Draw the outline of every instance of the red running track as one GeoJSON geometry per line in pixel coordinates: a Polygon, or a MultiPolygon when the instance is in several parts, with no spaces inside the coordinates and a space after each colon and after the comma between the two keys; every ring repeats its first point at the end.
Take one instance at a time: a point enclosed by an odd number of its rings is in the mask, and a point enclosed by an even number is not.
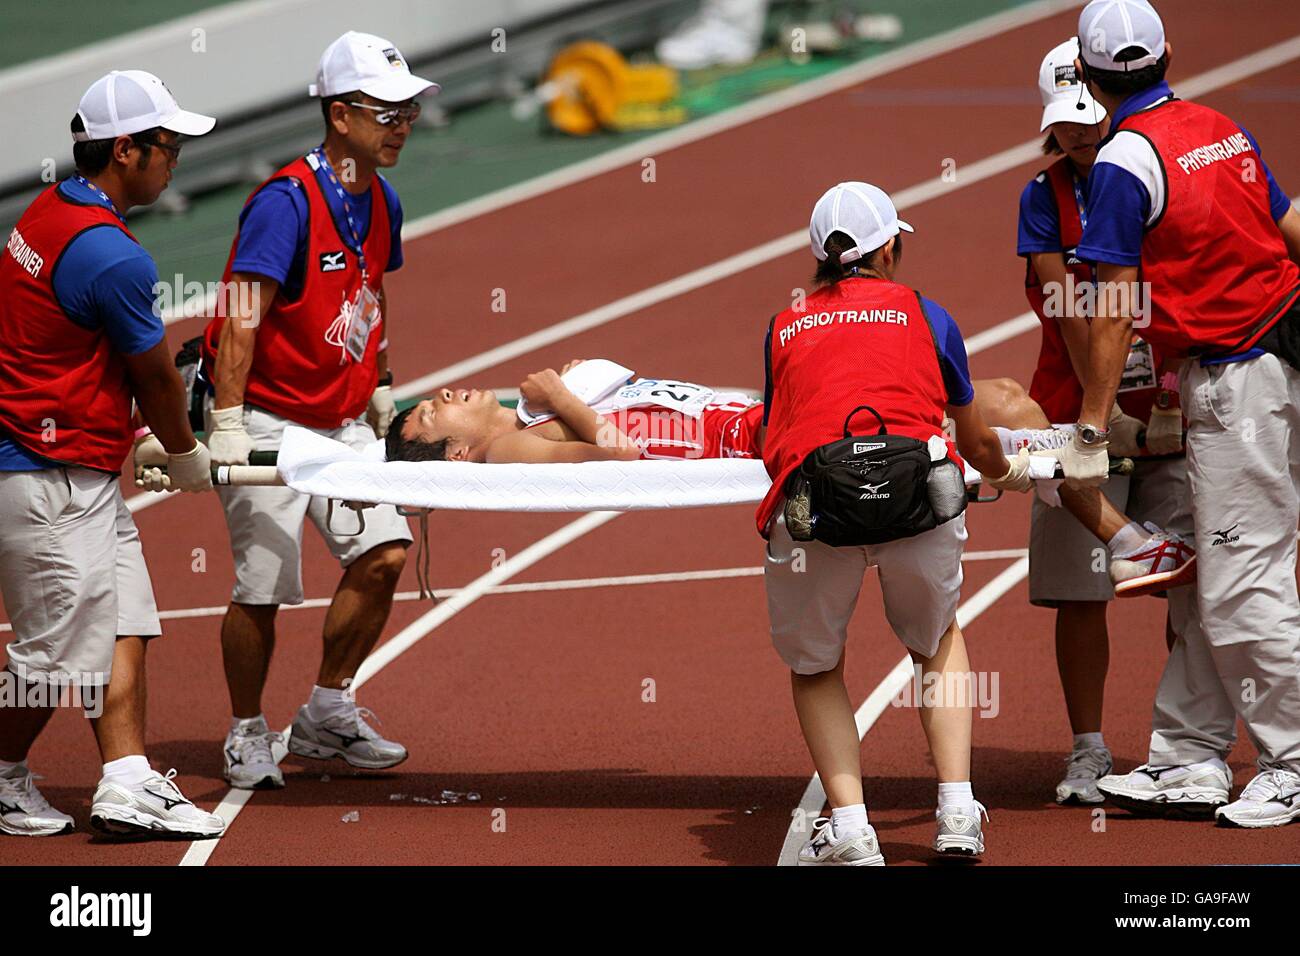
{"type": "MultiPolygon", "coordinates": [[[[285,791],[254,794],[212,854],[211,864],[773,864],[812,769],[794,720],[785,670],[768,645],[761,579],[750,577],[481,597],[377,674],[360,694],[413,756],[387,775],[289,758],[285,791]],[[479,803],[421,803],[447,790],[482,794],[479,803]],[[655,702],[642,701],[645,679],[654,680],[655,702]]],[[[894,191],[935,178],[949,157],[957,162],[958,189],[905,210],[916,230],[903,277],[948,306],[969,336],[1026,311],[1014,249],[1016,200],[1035,163],[963,186],[962,167],[1034,137],[1038,112],[1031,83],[1040,54],[1075,31],[1068,12],[658,155],[656,182],[642,183],[639,162],[415,239],[389,289],[398,380],[413,378],[802,227],[819,192],[838,179],[866,178],[894,191]],[[494,288],[507,290],[509,312],[489,310],[494,288]]],[[[1050,800],[1070,739],[1054,667],[1051,612],[1030,608],[1021,583],[967,628],[974,668],[999,674],[1001,712],[975,724],[974,787],[990,812],[990,864],[1292,862],[1300,851],[1300,827],[1260,833],[1108,815],[1100,833],[1089,810],[1057,808],[1050,800]]],[[[606,354],[644,371],[730,385],[758,384],[766,319],[809,279],[813,259],[803,251],[736,274],[485,372],[474,384],[511,385],[538,366],[606,354]]],[[[747,507],[619,515],[518,575],[516,582],[758,566],[763,555],[747,507]]],[[[150,754],[158,767],[177,766],[185,792],[209,808],[224,797],[219,746],[229,718],[214,615],[173,621],[150,655],[150,754]]],[[[50,841],[0,840],[0,863],[175,864],[186,843],[104,844],[88,837],[87,816],[99,760],[80,717],[60,712],[31,754],[49,799],[78,818],[79,834],[50,841]]],[[[935,782],[915,717],[889,707],[864,741],[868,802],[890,863],[929,860],[935,782]]],[[[161,609],[224,605],[232,575],[216,498],[183,498],[140,511],[138,518],[161,609]],[[204,549],[205,571],[194,572],[195,549],[204,549]]],[[[1111,614],[1113,636],[1106,733],[1121,769],[1144,760],[1151,697],[1164,653],[1161,603],[1148,599],[1118,604],[1111,614]]],[[[1172,80],[1199,74],[1300,32],[1300,8],[1275,0],[1252,4],[1253,18],[1224,19],[1225,1],[1181,3],[1169,26],[1176,51],[1172,80]]],[[[463,586],[576,517],[441,513],[431,522],[437,586],[463,586]]],[[[1286,105],[1300,92],[1300,65],[1293,61],[1202,97],[1253,130],[1284,188],[1300,183],[1300,158],[1287,154],[1286,105]]],[[[323,609],[285,610],[265,704],[272,725],[284,727],[307,695],[317,666],[323,609]]],[[[853,625],[846,673],[854,700],[865,698],[903,654],[884,626],[877,590],[868,582],[853,625]]],[[[971,551],[1022,548],[1027,540],[1028,503],[1019,499],[971,509],[971,551]]],[[[1038,345],[1032,332],[978,354],[973,372],[1028,380],[1038,345]]],[[[328,597],[339,576],[320,543],[307,533],[304,584],[309,597],[328,597]]],[[[967,597],[1011,563],[1011,559],[968,562],[967,597]]],[[[425,605],[398,603],[384,639],[418,619],[425,605]]],[[[1247,779],[1255,755],[1244,741],[1233,757],[1239,783],[1247,779]]],[[[173,345],[195,332],[193,321],[171,327],[173,345]]]]}

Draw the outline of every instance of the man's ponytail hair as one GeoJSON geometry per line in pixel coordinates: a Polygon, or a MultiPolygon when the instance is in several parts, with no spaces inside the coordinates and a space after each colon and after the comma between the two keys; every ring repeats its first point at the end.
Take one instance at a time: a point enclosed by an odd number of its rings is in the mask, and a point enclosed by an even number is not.
{"type": "MultiPolygon", "coordinates": [[[[828,236],[824,246],[827,253],[827,259],[819,261],[814,277],[814,283],[818,286],[832,285],[851,275],[855,269],[859,272],[877,269],[879,257],[883,254],[884,246],[878,248],[856,260],[846,263],[840,263],[840,254],[855,247],[854,241],[845,233],[837,231],[828,236]]],[[[903,240],[901,231],[894,238],[894,262],[901,263],[903,240]]]]}

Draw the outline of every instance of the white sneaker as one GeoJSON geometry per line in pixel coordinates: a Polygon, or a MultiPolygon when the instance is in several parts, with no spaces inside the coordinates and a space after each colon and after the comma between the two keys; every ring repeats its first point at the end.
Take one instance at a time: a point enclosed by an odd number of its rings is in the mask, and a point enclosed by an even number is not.
{"type": "Polygon", "coordinates": [[[1064,759],[1068,767],[1065,777],[1056,787],[1056,802],[1063,805],[1073,803],[1096,804],[1103,802],[1105,798],[1097,789],[1097,781],[1111,772],[1113,765],[1112,756],[1108,748],[1104,747],[1076,749],[1064,759]]]}
{"type": "Polygon", "coordinates": [[[1186,765],[1157,767],[1144,764],[1127,774],[1106,776],[1097,781],[1100,792],[1118,806],[1136,814],[1202,819],[1212,816],[1214,810],[1228,802],[1231,779],[1226,766],[1220,759],[1186,765]]]}
{"type": "Polygon", "coordinates": [[[1272,769],[1260,773],[1247,784],[1236,801],[1216,809],[1215,818],[1220,825],[1250,828],[1260,828],[1280,826],[1300,819],[1300,774],[1282,769],[1272,769]]]}
{"type": "Polygon", "coordinates": [[[982,833],[981,814],[986,822],[988,818],[986,808],[976,800],[971,806],[940,806],[936,811],[937,828],[934,849],[941,853],[974,857],[984,853],[985,845],[982,833]]]}
{"type": "Polygon", "coordinates": [[[91,811],[91,823],[97,830],[110,835],[157,834],[195,839],[219,837],[224,831],[226,823],[221,817],[201,810],[184,797],[173,782],[177,772],[173,769],[165,776],[154,771],[139,784],[130,787],[102,780],[96,791],[91,811]]]}
{"type": "Polygon", "coordinates": [[[656,55],[661,63],[679,70],[699,70],[721,65],[737,65],[751,62],[757,55],[761,37],[761,21],[756,31],[751,25],[743,25],[706,8],[700,15],[687,21],[673,33],[661,39],[656,46],[656,55]]]}
{"type": "Polygon", "coordinates": [[[300,756],[322,759],[341,757],[351,766],[367,769],[385,769],[401,763],[408,757],[407,749],[399,743],[385,739],[366,722],[365,717],[376,717],[368,708],[359,708],[351,701],[346,713],[332,715],[319,722],[311,718],[308,704],[301,707],[292,725],[288,747],[291,753],[300,756]]]}
{"type": "Polygon", "coordinates": [[[865,831],[837,840],[831,818],[820,817],[815,820],[813,836],[800,851],[797,866],[884,866],[885,862],[874,830],[869,824],[865,831]]]}
{"type": "Polygon", "coordinates": [[[270,731],[263,722],[260,727],[247,734],[238,734],[233,730],[228,734],[223,746],[224,756],[223,776],[233,787],[241,789],[275,789],[284,787],[284,778],[273,751],[273,744],[284,744],[281,734],[270,731]]]}
{"type": "Polygon", "coordinates": [[[0,833],[18,836],[49,836],[71,832],[75,827],[73,817],[52,808],[34,784],[32,772],[24,766],[18,774],[11,776],[0,776],[0,833]]]}
{"type": "Polygon", "coordinates": [[[1143,525],[1152,534],[1141,546],[1129,553],[1113,556],[1110,563],[1109,574],[1117,597],[1133,597],[1166,591],[1170,589],[1195,583],[1197,575],[1195,550],[1190,543],[1177,534],[1166,532],[1150,521],[1143,525]]]}

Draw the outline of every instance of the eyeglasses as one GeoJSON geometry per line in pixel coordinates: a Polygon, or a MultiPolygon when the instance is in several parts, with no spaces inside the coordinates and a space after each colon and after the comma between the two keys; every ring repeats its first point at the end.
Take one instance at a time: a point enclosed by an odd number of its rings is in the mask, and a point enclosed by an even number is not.
{"type": "Polygon", "coordinates": [[[404,122],[412,125],[421,113],[421,105],[417,103],[402,107],[396,107],[378,106],[350,101],[346,101],[347,105],[373,112],[377,123],[384,126],[398,125],[404,122]]]}
{"type": "Polygon", "coordinates": [[[177,142],[164,142],[158,139],[142,137],[136,140],[138,145],[155,146],[167,152],[173,162],[177,162],[184,144],[177,142]]]}

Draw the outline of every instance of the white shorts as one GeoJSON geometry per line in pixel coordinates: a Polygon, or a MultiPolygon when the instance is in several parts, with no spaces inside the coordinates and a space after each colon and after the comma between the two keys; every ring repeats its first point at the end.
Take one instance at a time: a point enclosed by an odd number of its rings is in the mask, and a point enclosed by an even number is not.
{"type": "Polygon", "coordinates": [[[847,627],[857,603],[866,569],[878,566],[885,612],[891,628],[909,650],[927,659],[935,654],[942,636],[955,619],[963,577],[961,555],[967,536],[964,514],[936,528],[913,537],[878,545],[835,548],[818,541],[794,542],[787,531],[780,508],[768,544],[764,573],[773,643],[780,657],[795,673],[809,675],[834,669],[841,657],[847,636],[847,627]]]}
{"type": "Polygon", "coordinates": [[[0,590],[16,636],[7,649],[9,669],[31,681],[72,680],[85,686],[106,684],[110,676],[115,641],[118,636],[158,636],[161,628],[136,526],[121,496],[117,476],[79,467],[56,468],[0,473],[0,590]]]}
{"type": "MultiPolygon", "coordinates": [[[[1063,507],[1051,508],[1035,496],[1032,507],[1029,552],[1030,567],[1028,580],[1030,602],[1036,606],[1057,607],[1064,602],[1106,602],[1115,598],[1109,575],[1109,556],[1105,545],[1083,527],[1073,515],[1063,507]]],[[[1192,529],[1190,517],[1186,459],[1137,460],[1132,477],[1113,476],[1101,486],[1104,495],[1119,510],[1138,523],[1150,521],[1167,530],[1191,537],[1192,529]]]]}
{"type": "MultiPolygon", "coordinates": [[[[364,510],[365,531],[357,536],[350,533],[358,528],[358,514],[336,503],[330,520],[328,499],[305,495],[288,488],[223,486],[216,489],[226,514],[235,568],[235,582],[231,599],[234,603],[262,605],[303,603],[301,568],[301,538],[304,519],[310,517],[331,553],[344,569],[373,548],[392,542],[411,543],[412,537],[407,521],[391,505],[382,505],[364,510]]],[[[245,405],[244,424],[257,450],[278,450],[287,420],[261,408],[245,405]]],[[[332,430],[314,430],[357,449],[376,441],[373,430],[363,419],[332,430]]]]}

